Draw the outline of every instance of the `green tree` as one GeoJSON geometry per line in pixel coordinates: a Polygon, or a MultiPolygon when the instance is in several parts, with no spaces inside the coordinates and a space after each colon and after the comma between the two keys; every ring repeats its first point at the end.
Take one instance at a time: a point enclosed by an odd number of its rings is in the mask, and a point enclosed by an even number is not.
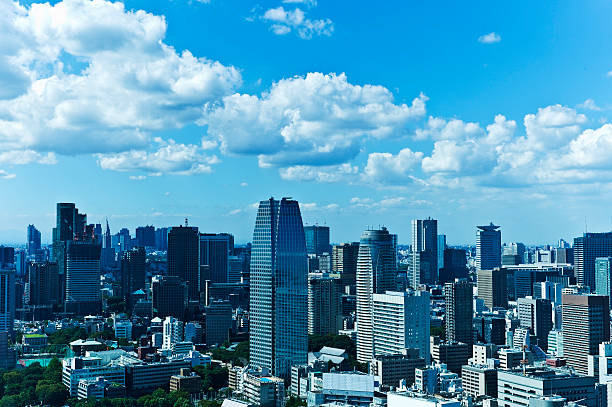
{"type": "Polygon", "coordinates": [[[284,407],[294,407],[305,406],[307,405],[306,401],[298,397],[294,396],[290,396],[286,403],[286,406],[284,407]]]}
{"type": "Polygon", "coordinates": [[[196,366],[194,370],[202,379],[202,388],[203,392],[208,392],[210,388],[216,391],[228,385],[228,378],[229,374],[227,368],[221,366],[215,363],[213,363],[203,366],[196,366]]]}
{"type": "Polygon", "coordinates": [[[62,379],[62,365],[58,358],[54,357],[49,363],[45,369],[43,376],[44,379],[57,383],[60,383],[62,379]]]}
{"type": "Polygon", "coordinates": [[[59,382],[54,382],[46,380],[40,380],[36,386],[36,390],[35,390],[37,399],[45,404],[48,404],[52,406],[62,406],[66,401],[69,395],[69,394],[65,386],[59,382]]]}

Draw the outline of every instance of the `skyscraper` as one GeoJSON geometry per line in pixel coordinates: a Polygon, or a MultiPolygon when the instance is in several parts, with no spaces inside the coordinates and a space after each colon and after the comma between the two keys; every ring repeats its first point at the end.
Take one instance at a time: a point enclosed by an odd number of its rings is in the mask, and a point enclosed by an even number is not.
{"type": "Polygon", "coordinates": [[[401,292],[388,291],[383,294],[373,294],[373,343],[374,355],[398,354],[408,348],[419,349],[419,355],[428,364],[430,359],[429,350],[430,328],[430,294],[426,291],[409,292],[405,291],[401,292]]]}
{"type": "Polygon", "coordinates": [[[200,233],[199,241],[200,259],[200,266],[207,266],[207,275],[201,277],[202,280],[209,280],[213,283],[228,283],[229,254],[233,252],[234,240],[231,234],[224,233],[218,234],[204,233],[200,233]]]}
{"type": "Polygon", "coordinates": [[[445,234],[440,234],[438,235],[437,244],[437,254],[438,268],[437,272],[439,277],[440,270],[444,267],[444,252],[447,247],[447,243],[446,236],[445,234]]]}
{"type": "Polygon", "coordinates": [[[41,250],[41,234],[39,230],[33,225],[28,225],[27,230],[27,254],[30,256],[34,256],[38,250],[41,250]]]}
{"type": "Polygon", "coordinates": [[[136,228],[136,245],[144,247],[155,247],[155,230],[154,226],[141,226],[136,228]]]}
{"type": "Polygon", "coordinates": [[[588,355],[597,355],[599,343],[610,341],[609,301],[607,297],[598,295],[571,295],[563,294],[562,315],[563,325],[562,329],[564,356],[567,360],[567,364],[572,367],[579,373],[588,374],[588,355]]]}
{"type": "Polygon", "coordinates": [[[344,285],[354,286],[356,283],[356,273],[359,244],[357,241],[352,243],[345,243],[341,245],[334,245],[332,249],[332,272],[340,274],[342,281],[344,285]]]}
{"type": "Polygon", "coordinates": [[[162,318],[171,316],[182,320],[184,316],[187,305],[187,300],[188,296],[186,283],[176,276],[154,276],[151,283],[152,301],[152,309],[153,315],[162,318]]]}
{"type": "Polygon", "coordinates": [[[412,277],[410,283],[414,289],[420,284],[432,284],[436,282],[438,277],[438,245],[437,220],[429,218],[424,220],[412,220],[412,250],[411,257],[412,261],[411,268],[412,277]]]}
{"type": "Polygon", "coordinates": [[[309,274],[308,285],[308,333],[311,335],[318,335],[337,334],[338,330],[342,328],[342,313],[341,298],[342,292],[340,279],[328,276],[330,275],[315,273],[317,274],[309,274]]]}
{"type": "Polygon", "coordinates": [[[607,296],[610,300],[610,304],[612,308],[612,257],[598,257],[595,261],[595,293],[599,295],[603,295],[607,296]]]}
{"type": "Polygon", "coordinates": [[[57,263],[43,262],[44,263],[33,262],[28,265],[27,292],[28,303],[31,305],[43,305],[58,304],[61,297],[58,267],[57,263]]]}
{"type": "Polygon", "coordinates": [[[524,297],[518,299],[517,303],[520,323],[522,328],[528,328],[531,334],[536,336],[538,345],[545,351],[548,349],[548,336],[553,327],[552,312],[552,305],[550,300],[541,298],[524,297]]]}
{"type": "Polygon", "coordinates": [[[506,270],[497,268],[492,270],[478,270],[477,281],[478,297],[484,300],[485,306],[491,310],[496,307],[507,308],[508,306],[508,300],[507,277],[506,270]]]}
{"type": "Polygon", "coordinates": [[[476,255],[476,266],[477,270],[490,270],[494,268],[501,267],[501,233],[498,226],[493,225],[491,222],[490,225],[481,226],[477,226],[476,255]]]}
{"type": "Polygon", "coordinates": [[[155,246],[156,250],[163,251],[167,251],[168,249],[168,228],[158,228],[155,232],[155,246]]]}
{"type": "Polygon", "coordinates": [[[606,233],[584,233],[582,237],[578,237],[574,239],[574,271],[578,284],[586,285],[593,291],[595,287],[595,259],[599,257],[605,257],[612,256],[612,232],[606,233]]]}
{"type": "Polygon", "coordinates": [[[442,284],[453,281],[456,279],[468,278],[467,259],[466,252],[464,249],[450,248],[444,249],[444,267],[441,268],[439,274],[439,283],[442,284]]]}
{"type": "Polygon", "coordinates": [[[101,247],[94,242],[73,240],[66,242],[66,278],[65,311],[81,315],[97,315],[101,310],[101,291],[100,268],[100,253],[101,247]]]}
{"type": "Polygon", "coordinates": [[[8,269],[0,269],[0,333],[6,332],[10,338],[13,336],[13,328],[15,316],[15,271],[8,269]]]}
{"type": "Polygon", "coordinates": [[[306,242],[307,254],[313,254],[318,256],[324,253],[330,253],[330,230],[328,226],[322,226],[314,225],[304,227],[305,238],[306,242]]]}
{"type": "Polygon", "coordinates": [[[466,343],[471,346],[473,339],[473,332],[472,328],[473,316],[473,285],[469,281],[463,280],[459,280],[452,282],[447,282],[444,286],[444,291],[446,307],[446,320],[445,324],[446,328],[446,340],[466,343]]]}
{"type": "Polygon", "coordinates": [[[273,375],[285,378],[290,376],[291,366],[305,364],[307,360],[308,339],[307,298],[307,257],[304,230],[298,202],[286,197],[279,201],[271,198],[260,202],[255,225],[251,252],[250,293],[250,363],[256,367],[268,368],[273,375]]]}
{"type": "Polygon", "coordinates": [[[372,308],[373,294],[394,290],[397,269],[396,260],[396,236],[389,233],[385,227],[380,230],[365,230],[361,237],[357,264],[356,281],[357,352],[358,361],[365,363],[370,361],[374,355],[373,340],[373,312],[372,308]]]}
{"type": "Polygon", "coordinates": [[[145,269],[146,253],[144,247],[138,247],[131,250],[122,252],[121,265],[121,285],[123,297],[127,299],[134,291],[145,288],[145,281],[146,273],[145,269]]]}
{"type": "Polygon", "coordinates": [[[100,258],[101,266],[104,269],[110,268],[115,266],[115,250],[112,246],[112,238],[109,225],[106,219],[106,226],[105,231],[102,237],[102,243],[101,254],[100,258]]]}
{"type": "Polygon", "coordinates": [[[200,267],[199,258],[199,236],[197,227],[180,226],[171,228],[168,233],[168,252],[167,256],[168,262],[168,275],[180,277],[187,285],[188,289],[188,299],[191,301],[200,301],[200,275],[199,271],[200,267]]]}

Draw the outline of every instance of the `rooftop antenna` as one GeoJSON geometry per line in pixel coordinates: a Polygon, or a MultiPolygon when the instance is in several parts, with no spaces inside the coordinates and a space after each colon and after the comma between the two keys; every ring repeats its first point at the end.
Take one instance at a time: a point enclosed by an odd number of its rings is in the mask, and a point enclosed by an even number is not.
{"type": "Polygon", "coordinates": [[[185,217],[185,227],[188,227],[188,219],[189,218],[185,217]]]}
{"type": "Polygon", "coordinates": [[[585,233],[588,233],[587,218],[585,215],[585,233]]]}

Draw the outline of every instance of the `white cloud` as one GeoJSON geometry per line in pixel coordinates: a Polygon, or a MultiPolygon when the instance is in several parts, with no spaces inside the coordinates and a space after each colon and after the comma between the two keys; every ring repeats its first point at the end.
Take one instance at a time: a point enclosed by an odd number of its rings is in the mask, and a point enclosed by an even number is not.
{"type": "Polygon", "coordinates": [[[580,126],[587,121],[586,116],[578,113],[573,109],[557,104],[538,109],[537,114],[527,114],[524,119],[524,124],[527,137],[527,143],[531,149],[541,150],[564,145],[580,132],[580,126]]]}
{"type": "Polygon", "coordinates": [[[200,116],[202,105],[232,93],[242,81],[238,70],[204,58],[197,58],[188,51],[179,52],[164,42],[166,27],[165,18],[141,11],[127,11],[122,3],[99,0],[64,0],[54,5],[36,3],[26,7],[19,6],[9,0],[0,0],[2,34],[0,34],[0,61],[9,61],[11,65],[0,70],[0,86],[7,80],[17,84],[11,88],[0,87],[0,150],[31,150],[64,154],[109,153],[146,148],[149,144],[148,131],[181,127],[194,121],[200,116]],[[15,80],[15,75],[5,75],[7,69],[18,73],[22,80],[15,80]]]}
{"type": "Polygon", "coordinates": [[[16,175],[12,173],[8,173],[7,171],[0,169],[0,178],[3,179],[11,179],[16,177],[16,175]]]}
{"type": "Polygon", "coordinates": [[[208,124],[208,134],[220,140],[222,152],[230,153],[259,155],[260,166],[327,165],[344,163],[358,155],[364,141],[370,138],[384,138],[406,134],[409,121],[424,116],[427,97],[422,94],[413,100],[411,104],[395,104],[391,92],[384,87],[373,85],[354,85],[348,82],[345,75],[310,73],[304,77],[295,77],[279,81],[273,84],[270,90],[259,95],[237,94],[223,98],[223,105],[209,104],[201,124],[208,124]]]}
{"type": "Polygon", "coordinates": [[[313,7],[317,5],[317,0],[283,0],[282,2],[286,4],[302,4],[313,7]]]}
{"type": "MultiPolygon", "coordinates": [[[[301,39],[309,39],[315,36],[330,36],[334,30],[333,22],[329,19],[324,19],[312,20],[306,17],[306,13],[298,7],[292,10],[286,10],[283,6],[269,9],[261,16],[261,19],[269,23],[272,31],[278,35],[284,35],[294,31],[301,39]]],[[[291,3],[311,3],[307,1],[288,1],[291,3]]]]}
{"type": "Polygon", "coordinates": [[[482,35],[478,38],[478,42],[482,43],[487,44],[497,43],[501,41],[501,36],[494,32],[493,32],[486,34],[482,35]]]}
{"type": "Polygon", "coordinates": [[[418,140],[432,139],[437,140],[453,140],[462,139],[468,137],[474,137],[481,134],[483,131],[478,123],[468,122],[463,122],[462,120],[456,119],[447,120],[440,118],[430,116],[428,120],[427,125],[424,129],[417,129],[415,133],[415,139],[418,140]]]}
{"type": "Polygon", "coordinates": [[[369,153],[367,163],[364,169],[364,179],[372,182],[393,183],[414,180],[414,169],[419,166],[423,157],[423,153],[419,152],[414,152],[408,148],[404,148],[396,155],[389,153],[369,153]]]}
{"type": "Polygon", "coordinates": [[[201,149],[196,145],[189,145],[176,143],[171,138],[168,142],[158,139],[159,147],[156,151],[151,152],[140,150],[135,150],[114,154],[100,154],[98,157],[98,162],[101,168],[116,171],[141,171],[148,172],[150,176],[159,175],[163,173],[186,175],[205,173],[211,172],[211,165],[219,163],[219,159],[215,156],[210,156],[204,155],[201,149]]]}
{"type": "Polygon", "coordinates": [[[576,107],[587,110],[600,111],[602,110],[595,102],[594,100],[589,98],[590,99],[587,99],[576,107]]]}
{"type": "Polygon", "coordinates": [[[286,180],[299,181],[333,182],[348,181],[353,181],[359,170],[358,167],[346,163],[341,165],[331,166],[324,166],[316,167],[303,165],[284,168],[279,169],[280,177],[286,180]]]}

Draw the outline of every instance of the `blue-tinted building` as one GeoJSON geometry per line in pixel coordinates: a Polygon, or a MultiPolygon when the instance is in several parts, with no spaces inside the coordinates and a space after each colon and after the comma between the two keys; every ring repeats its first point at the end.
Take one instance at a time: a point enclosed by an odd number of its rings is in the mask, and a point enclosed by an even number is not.
{"type": "Polygon", "coordinates": [[[599,257],[605,257],[612,256],[612,231],[605,233],[585,233],[580,237],[574,238],[574,271],[576,278],[578,284],[587,285],[592,291],[595,285],[595,259],[599,257]]]}
{"type": "Polygon", "coordinates": [[[250,289],[250,363],[255,367],[268,368],[273,375],[289,379],[292,365],[307,364],[308,337],[307,302],[307,256],[304,229],[298,202],[287,198],[280,200],[271,199],[260,202],[254,230],[251,254],[250,289]]]}
{"type": "Polygon", "coordinates": [[[491,270],[498,267],[501,267],[501,256],[502,252],[501,243],[501,233],[498,226],[491,224],[489,225],[477,226],[476,257],[476,266],[477,270],[491,270]]]}
{"type": "Polygon", "coordinates": [[[331,253],[330,244],[330,230],[328,226],[321,226],[315,225],[313,226],[308,226],[304,227],[304,229],[306,244],[307,254],[314,254],[318,256],[322,255],[324,253],[331,253]]]}
{"type": "MultiPolygon", "coordinates": [[[[595,259],[595,293],[599,295],[604,295],[610,298],[612,293],[611,286],[611,275],[612,257],[601,257],[595,259]]],[[[612,307],[612,298],[610,303],[612,307]]]]}

